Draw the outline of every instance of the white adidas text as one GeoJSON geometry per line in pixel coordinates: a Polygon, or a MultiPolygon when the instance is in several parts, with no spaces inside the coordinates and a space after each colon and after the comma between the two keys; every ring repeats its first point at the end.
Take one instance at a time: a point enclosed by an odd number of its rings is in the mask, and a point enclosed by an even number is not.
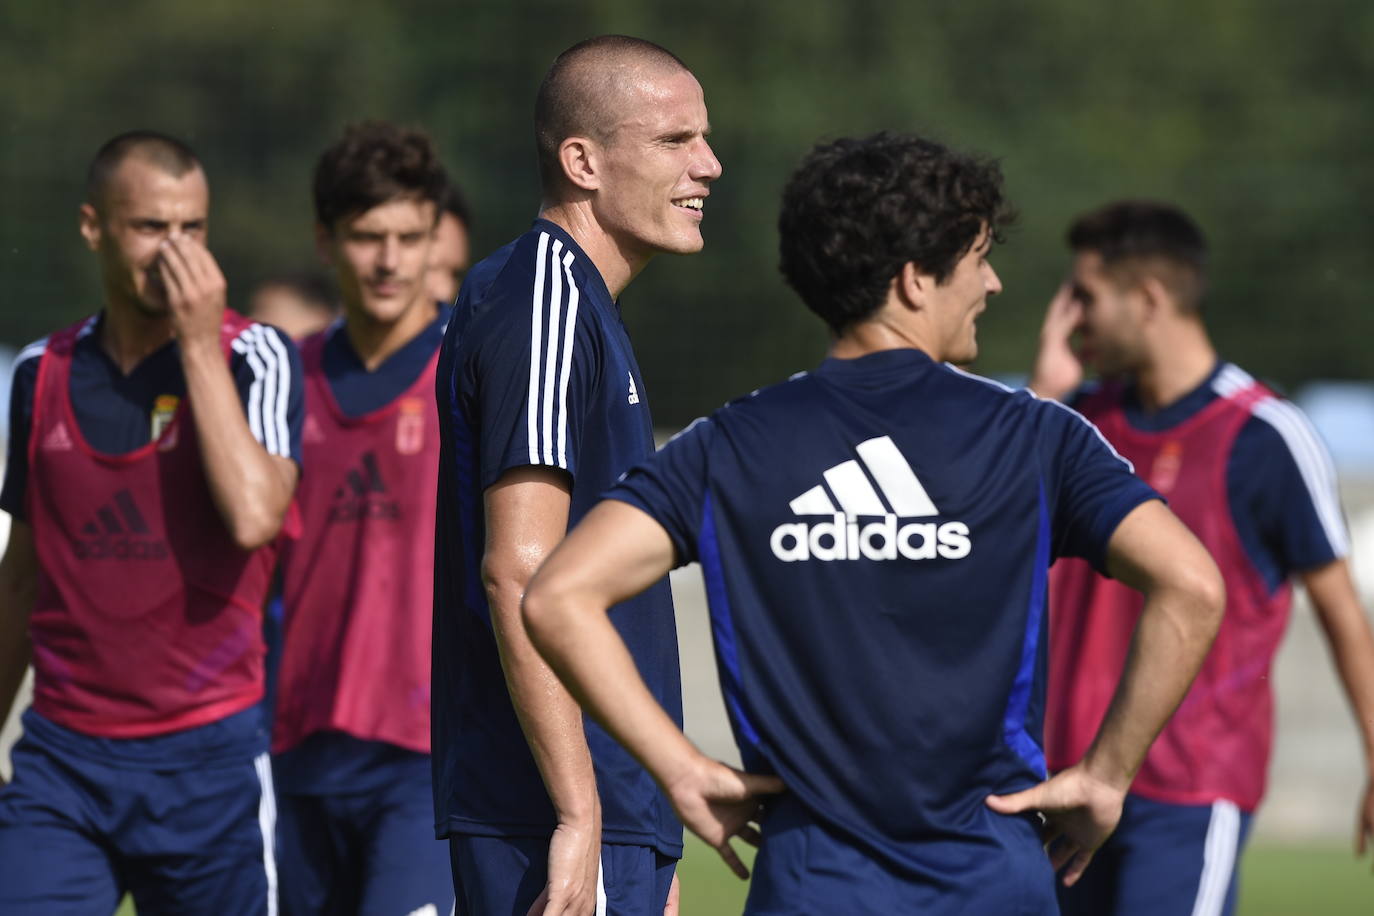
{"type": "Polygon", "coordinates": [[[784,523],[774,529],[769,540],[774,556],[785,562],[816,560],[827,561],[868,559],[878,561],[899,559],[922,560],[939,558],[960,559],[970,555],[972,547],[968,526],[962,522],[911,522],[899,525],[898,516],[891,514],[883,515],[881,520],[864,524],[837,512],[830,521],[809,525],[803,522],[784,523]]]}

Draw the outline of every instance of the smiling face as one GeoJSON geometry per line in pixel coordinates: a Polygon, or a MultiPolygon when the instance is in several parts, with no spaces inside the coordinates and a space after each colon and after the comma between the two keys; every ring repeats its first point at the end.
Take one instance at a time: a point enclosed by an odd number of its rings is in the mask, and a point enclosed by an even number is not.
{"type": "Polygon", "coordinates": [[[926,301],[936,334],[936,346],[939,350],[938,359],[956,364],[967,364],[977,357],[976,319],[987,308],[987,297],[1001,292],[1003,285],[988,259],[992,241],[988,228],[984,226],[969,248],[960,259],[943,283],[933,284],[926,301]]]}
{"type": "Polygon", "coordinates": [[[107,304],[113,307],[133,307],[150,318],[168,314],[166,294],[158,268],[162,240],[185,234],[204,244],[207,236],[209,193],[204,171],[196,167],[177,177],[135,153],[117,166],[99,203],[82,205],[80,213],[80,229],[90,249],[98,254],[107,304]]]}
{"type": "Polygon", "coordinates": [[[710,183],[720,176],[722,169],[707,140],[709,121],[701,87],[689,71],[678,69],[653,71],[635,80],[626,90],[617,112],[621,118],[600,148],[600,181],[593,202],[598,221],[625,254],[638,259],[659,252],[685,254],[700,251],[704,244],[700,228],[710,183]]]}
{"type": "Polygon", "coordinates": [[[1139,290],[1119,282],[1105,267],[1101,255],[1092,251],[1081,251],[1075,256],[1071,280],[1073,297],[1083,309],[1078,329],[1080,336],[1080,358],[1095,368],[1099,374],[1109,377],[1134,371],[1144,359],[1144,342],[1141,331],[1144,302],[1139,290]]]}
{"type": "Polygon", "coordinates": [[[317,228],[317,239],[322,257],[335,267],[346,313],[350,321],[363,320],[377,324],[393,324],[418,304],[431,302],[426,282],[426,273],[434,238],[436,205],[432,201],[400,196],[355,216],[342,218],[331,229],[317,228]]]}

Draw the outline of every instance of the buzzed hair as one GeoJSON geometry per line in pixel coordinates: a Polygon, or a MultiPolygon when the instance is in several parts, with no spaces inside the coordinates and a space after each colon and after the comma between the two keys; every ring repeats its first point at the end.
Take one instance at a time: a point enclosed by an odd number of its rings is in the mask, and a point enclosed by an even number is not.
{"type": "Polygon", "coordinates": [[[1172,292],[1182,313],[1196,316],[1200,313],[1206,282],[1208,247],[1203,231],[1190,216],[1174,205],[1148,200],[1125,200],[1111,203],[1077,218],[1067,232],[1067,242],[1076,253],[1093,252],[1101,256],[1103,268],[1118,286],[1138,285],[1147,275],[1156,278],[1172,292]]]}
{"type": "Polygon", "coordinates": [[[120,134],[106,142],[97,152],[88,169],[86,184],[86,202],[99,209],[103,203],[113,175],[126,158],[135,155],[175,178],[179,178],[194,170],[203,168],[199,158],[185,142],[153,130],[137,129],[120,134]]]}
{"type": "Polygon", "coordinates": [[[627,75],[642,68],[659,68],[691,72],[683,61],[665,48],[645,40],[622,35],[604,35],[583,41],[567,49],[556,58],[540,86],[535,104],[535,135],[542,189],[547,198],[562,186],[564,179],[558,153],[561,143],[570,136],[587,136],[601,143],[607,143],[613,105],[627,75]]]}

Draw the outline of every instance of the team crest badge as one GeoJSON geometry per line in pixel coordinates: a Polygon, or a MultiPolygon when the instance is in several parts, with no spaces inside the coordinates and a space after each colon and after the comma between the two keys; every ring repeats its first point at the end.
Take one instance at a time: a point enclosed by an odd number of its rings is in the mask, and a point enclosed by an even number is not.
{"type": "Polygon", "coordinates": [[[307,414],[304,422],[302,434],[303,442],[313,444],[317,444],[325,441],[325,436],[315,415],[311,414],[307,414]]]}
{"type": "Polygon", "coordinates": [[[415,455],[423,449],[425,426],[424,422],[425,400],[418,398],[406,398],[400,402],[397,418],[396,435],[396,450],[403,455],[415,455]]]}
{"type": "Polygon", "coordinates": [[[1148,483],[1161,495],[1169,493],[1176,485],[1181,467],[1182,443],[1176,440],[1171,440],[1164,445],[1152,463],[1148,483]]]}
{"type": "Polygon", "coordinates": [[[152,441],[159,441],[159,451],[170,451],[176,447],[178,438],[177,431],[173,423],[180,401],[176,395],[160,395],[155,400],[150,420],[150,437],[152,441]]]}

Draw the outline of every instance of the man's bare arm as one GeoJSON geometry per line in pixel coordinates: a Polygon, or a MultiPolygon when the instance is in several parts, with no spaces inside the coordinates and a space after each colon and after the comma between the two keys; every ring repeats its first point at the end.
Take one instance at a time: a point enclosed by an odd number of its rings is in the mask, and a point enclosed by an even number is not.
{"type": "Polygon", "coordinates": [[[279,531],[293,495],[299,471],[292,458],[270,454],[253,435],[220,342],[220,330],[225,304],[225,280],[212,256],[202,244],[186,235],[164,241],[160,267],[178,341],[207,482],[217,509],[237,545],[248,551],[270,542],[279,531]]]}
{"type": "Polygon", "coordinates": [[[1324,632],[1339,676],[1355,715],[1360,730],[1366,765],[1366,784],[1357,815],[1355,849],[1362,856],[1374,838],[1374,634],[1359,598],[1346,561],[1339,559],[1300,575],[1324,632]]]}
{"type": "Polygon", "coordinates": [[[7,720],[31,659],[31,647],[28,625],[36,593],[37,561],[31,527],[22,520],[13,519],[8,544],[0,564],[0,724],[7,720]]]}
{"type": "Polygon", "coordinates": [[[1062,400],[1078,387],[1083,377],[1083,367],[1071,344],[1072,337],[1082,317],[1082,307],[1073,297],[1071,285],[1063,284],[1057,291],[1046,311],[1039,338],[1036,356],[1028,384],[1029,388],[1042,398],[1062,400]]]}
{"type": "Polygon", "coordinates": [[[551,844],[546,913],[577,912],[594,905],[600,849],[601,815],[593,765],[583,729],[581,710],[531,644],[521,620],[520,603],[531,577],[566,534],[570,507],[570,486],[566,474],[549,468],[529,467],[508,470],[485,494],[486,539],[482,573],[493,629],[513,704],[559,821],[551,844]]]}
{"type": "Polygon", "coordinates": [[[670,798],[684,824],[715,848],[741,878],[749,874],[728,843],[734,835],[757,845],[758,833],[748,824],[758,813],[760,795],[784,789],[777,777],[743,773],[705,757],[689,741],[650,693],[625,645],[609,619],[607,609],[658,582],[673,566],[674,549],[666,531],[646,513],[625,503],[607,499],[594,508],[545,563],[525,595],[524,616],[532,640],[586,710],[644,765],[670,798]]]}
{"type": "Polygon", "coordinates": [[[1097,849],[1116,827],[1127,791],[1150,746],[1185,695],[1207,654],[1221,621],[1225,602],[1224,583],[1213,561],[1196,537],[1159,501],[1150,501],[1131,511],[1117,528],[1108,544],[1107,569],[1112,576],[1145,594],[1145,603],[1117,690],[1092,745],[1079,763],[1026,791],[987,800],[993,809],[1006,814],[1039,809],[1048,817],[1047,842],[1059,840],[1052,848],[1052,862],[1056,870],[1067,865],[1064,884],[1075,884],[1097,849]]]}

